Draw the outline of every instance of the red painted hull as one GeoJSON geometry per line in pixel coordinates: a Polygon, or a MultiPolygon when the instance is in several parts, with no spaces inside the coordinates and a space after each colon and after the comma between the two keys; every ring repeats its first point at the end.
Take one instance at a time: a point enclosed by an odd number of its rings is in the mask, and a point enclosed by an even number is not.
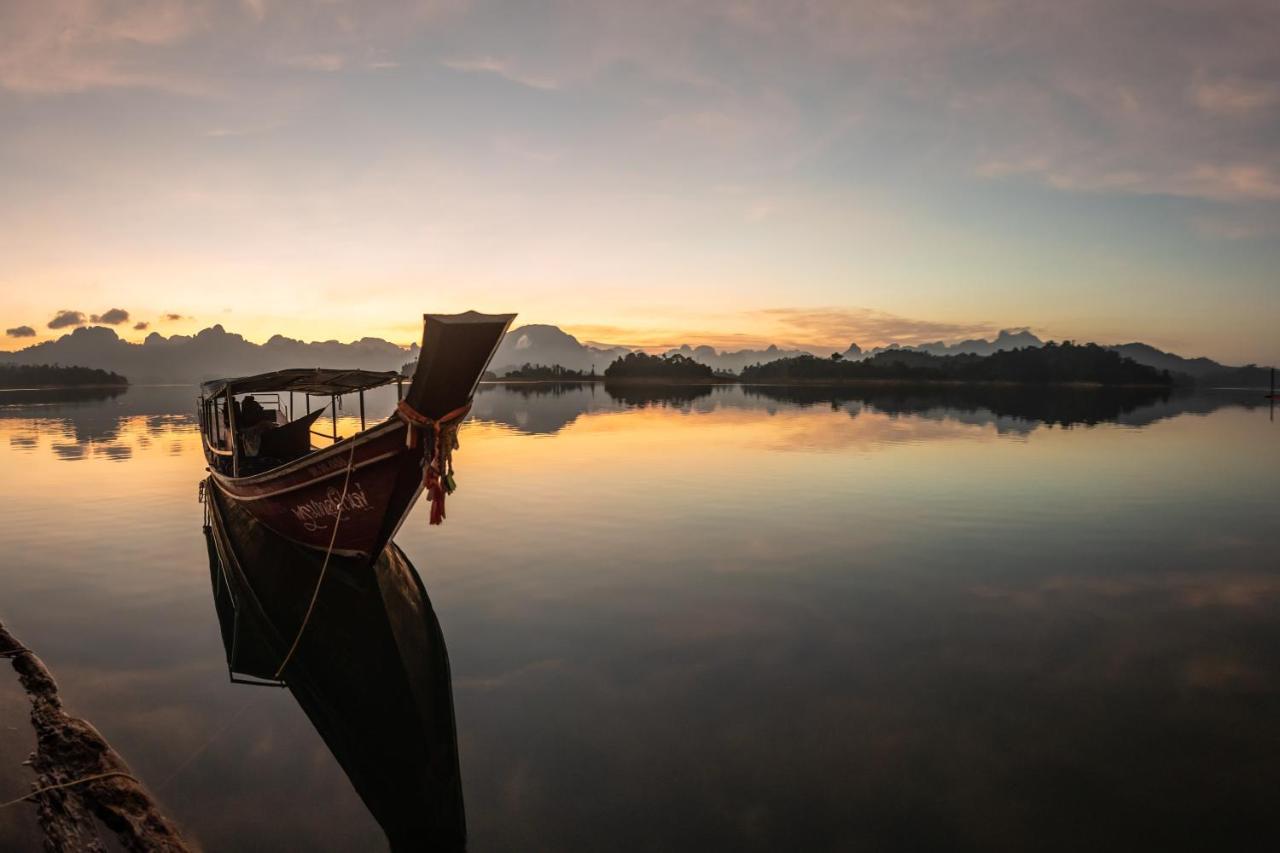
{"type": "Polygon", "coordinates": [[[406,425],[395,416],[389,421],[279,468],[258,475],[236,478],[213,472],[212,479],[221,493],[277,534],[299,544],[323,550],[332,547],[334,553],[349,556],[376,557],[389,542],[416,501],[421,490],[425,441],[412,448],[406,447],[406,425]],[[345,500],[341,499],[349,463],[352,467],[345,500]],[[334,531],[341,500],[341,517],[334,531]]]}

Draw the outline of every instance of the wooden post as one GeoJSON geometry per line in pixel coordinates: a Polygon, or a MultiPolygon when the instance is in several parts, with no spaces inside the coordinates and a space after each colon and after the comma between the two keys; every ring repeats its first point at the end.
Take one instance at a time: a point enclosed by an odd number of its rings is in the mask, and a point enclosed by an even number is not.
{"type": "Polygon", "coordinates": [[[233,477],[239,477],[240,461],[240,452],[236,432],[236,423],[232,390],[229,384],[226,390],[229,431],[229,436],[231,443],[233,465],[233,469],[232,473],[233,477]]]}
{"type": "Polygon", "coordinates": [[[398,402],[403,399],[403,378],[398,376],[397,381],[397,400],[398,402]]]}
{"type": "Polygon", "coordinates": [[[337,395],[331,395],[332,437],[334,442],[338,442],[337,419],[337,395]]]}
{"type": "Polygon", "coordinates": [[[361,425],[361,430],[362,432],[366,429],[365,414],[365,406],[364,389],[361,389],[359,393],[359,402],[361,425]]]}
{"type": "Polygon", "coordinates": [[[294,406],[294,392],[290,390],[289,395],[289,408],[286,419],[288,421],[292,421],[292,413],[294,406]]]}

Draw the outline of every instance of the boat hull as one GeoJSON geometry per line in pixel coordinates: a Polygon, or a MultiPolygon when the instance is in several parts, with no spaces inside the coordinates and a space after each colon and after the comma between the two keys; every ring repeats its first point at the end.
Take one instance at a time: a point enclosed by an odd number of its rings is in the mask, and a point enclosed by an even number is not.
{"type": "Polygon", "coordinates": [[[255,476],[236,478],[212,471],[213,482],[224,497],[247,512],[273,532],[297,544],[345,556],[376,557],[394,535],[421,493],[425,442],[417,442],[415,447],[406,446],[406,424],[394,417],[387,422],[282,467],[255,476]]]}

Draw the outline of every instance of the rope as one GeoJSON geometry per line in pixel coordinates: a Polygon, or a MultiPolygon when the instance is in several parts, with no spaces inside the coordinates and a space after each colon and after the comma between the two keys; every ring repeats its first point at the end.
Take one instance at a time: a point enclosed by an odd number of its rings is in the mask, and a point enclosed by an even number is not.
{"type": "Polygon", "coordinates": [[[435,525],[441,524],[445,517],[445,497],[455,490],[453,478],[452,451],[458,448],[457,429],[470,410],[470,402],[434,419],[421,414],[406,401],[398,402],[397,415],[407,423],[406,446],[411,449],[417,446],[418,433],[429,428],[435,434],[429,457],[424,460],[423,473],[423,483],[431,505],[430,524],[435,525]]]}
{"type": "Polygon", "coordinates": [[[221,725],[198,747],[180,763],[161,781],[154,787],[157,792],[163,790],[197,758],[208,749],[211,744],[235,723],[257,699],[257,695],[250,697],[235,713],[223,721],[221,725]]]}
{"type": "Polygon", "coordinates": [[[126,771],[111,771],[105,773],[93,775],[70,781],[47,786],[36,789],[23,796],[0,804],[0,809],[5,809],[47,792],[112,777],[122,777],[127,778],[139,785],[142,785],[141,781],[126,771]]]}
{"type": "Polygon", "coordinates": [[[294,641],[275,674],[274,679],[279,680],[296,651],[312,615],[336,540],[337,533],[342,517],[342,513],[348,491],[351,474],[353,467],[356,442],[352,441],[342,493],[338,502],[331,537],[312,597],[294,641]]]}

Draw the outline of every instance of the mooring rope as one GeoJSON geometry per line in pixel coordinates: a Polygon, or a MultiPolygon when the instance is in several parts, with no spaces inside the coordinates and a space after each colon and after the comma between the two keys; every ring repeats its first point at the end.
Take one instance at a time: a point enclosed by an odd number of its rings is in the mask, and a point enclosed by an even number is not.
{"type": "Polygon", "coordinates": [[[222,724],[199,746],[181,762],[173,768],[167,776],[154,787],[157,792],[164,790],[218,738],[231,727],[258,698],[258,694],[250,697],[234,714],[223,720],[222,724]]]}
{"type": "Polygon", "coordinates": [[[0,804],[0,809],[5,809],[47,792],[112,777],[125,777],[142,786],[141,781],[131,774],[124,771],[111,771],[36,789],[23,796],[0,804]]]}
{"type": "Polygon", "coordinates": [[[341,496],[338,502],[331,537],[317,582],[308,607],[298,631],[290,648],[275,674],[274,679],[279,680],[296,651],[311,617],[336,541],[337,532],[342,519],[342,514],[353,468],[356,444],[353,439],[341,496]]]}

